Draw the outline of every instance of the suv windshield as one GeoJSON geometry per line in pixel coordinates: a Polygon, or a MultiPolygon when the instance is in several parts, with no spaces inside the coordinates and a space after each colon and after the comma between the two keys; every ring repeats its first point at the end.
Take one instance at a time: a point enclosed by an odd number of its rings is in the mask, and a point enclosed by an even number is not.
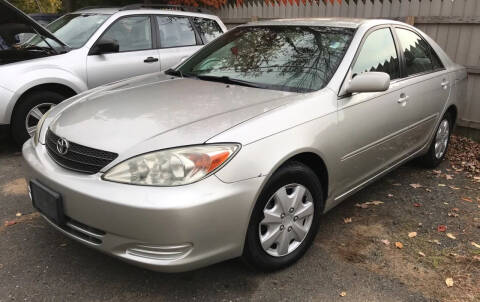
{"type": "Polygon", "coordinates": [[[342,59],[349,45],[354,33],[354,29],[312,26],[248,26],[235,28],[202,49],[183,64],[176,70],[169,70],[169,74],[191,77],[196,77],[203,80],[216,81],[260,88],[299,92],[309,92],[321,89],[327,85],[342,59]]]}
{"type": "MultiPolygon", "coordinates": [[[[65,15],[46,26],[46,28],[56,36],[60,40],[66,44],[71,48],[81,48],[95,32],[111,15],[99,14],[86,14],[74,13],[65,15]]],[[[40,47],[46,46],[44,41],[38,36],[35,36],[26,43],[40,47]]]]}

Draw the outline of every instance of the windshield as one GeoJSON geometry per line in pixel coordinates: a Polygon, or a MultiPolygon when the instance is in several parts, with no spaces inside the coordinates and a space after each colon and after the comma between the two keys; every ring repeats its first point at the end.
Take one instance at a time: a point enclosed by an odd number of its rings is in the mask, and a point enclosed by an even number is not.
{"type": "Polygon", "coordinates": [[[342,59],[349,45],[354,33],[354,29],[327,27],[305,26],[256,26],[254,27],[239,27],[227,33],[205,47],[178,68],[174,73],[178,75],[196,77],[205,80],[219,81],[260,88],[299,92],[309,92],[321,89],[327,85],[342,59]]]}
{"type": "MultiPolygon", "coordinates": [[[[81,48],[95,32],[109,17],[109,15],[99,14],[69,14],[59,18],[45,27],[56,36],[60,40],[66,44],[71,48],[81,48]]],[[[40,37],[36,36],[26,43],[33,45],[42,47],[47,46],[43,40],[40,37]]]]}

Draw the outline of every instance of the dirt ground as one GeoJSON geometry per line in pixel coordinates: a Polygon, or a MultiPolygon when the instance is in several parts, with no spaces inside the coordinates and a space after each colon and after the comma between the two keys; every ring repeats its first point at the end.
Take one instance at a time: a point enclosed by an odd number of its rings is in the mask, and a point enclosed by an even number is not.
{"type": "Polygon", "coordinates": [[[63,236],[47,225],[31,207],[23,175],[21,155],[9,142],[0,142],[0,256],[0,301],[61,301],[70,300],[93,301],[156,301],[160,300],[245,301],[259,300],[276,301],[480,301],[480,180],[453,155],[450,157],[455,164],[445,160],[436,171],[422,168],[413,162],[399,168],[342,203],[323,217],[318,235],[312,247],[297,264],[285,270],[270,274],[255,273],[236,260],[229,261],[196,271],[182,274],[160,274],[140,269],[99,253],[63,236]]]}

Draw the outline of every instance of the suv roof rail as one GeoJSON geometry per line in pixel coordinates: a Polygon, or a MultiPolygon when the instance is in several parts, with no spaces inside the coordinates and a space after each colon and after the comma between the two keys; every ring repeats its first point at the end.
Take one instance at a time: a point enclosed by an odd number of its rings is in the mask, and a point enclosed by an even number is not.
{"type": "Polygon", "coordinates": [[[137,4],[133,4],[124,6],[119,9],[121,11],[146,8],[160,9],[164,9],[175,10],[192,12],[207,13],[212,14],[210,13],[212,12],[207,9],[198,7],[188,6],[179,5],[157,4],[145,4],[141,3],[137,4]]]}
{"type": "Polygon", "coordinates": [[[114,6],[106,6],[98,5],[96,6],[88,6],[77,9],[75,9],[75,11],[79,11],[91,9],[108,8],[114,8],[114,6]]]}

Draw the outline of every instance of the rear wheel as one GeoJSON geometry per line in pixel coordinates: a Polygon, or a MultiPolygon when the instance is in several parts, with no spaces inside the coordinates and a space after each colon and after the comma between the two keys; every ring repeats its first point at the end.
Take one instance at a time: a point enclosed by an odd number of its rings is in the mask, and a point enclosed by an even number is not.
{"type": "Polygon", "coordinates": [[[302,163],[294,162],[287,164],[281,168],[271,177],[259,197],[253,211],[249,225],[244,249],[243,258],[246,262],[255,268],[266,271],[281,269],[292,264],[302,257],[311,244],[317,232],[323,200],[321,184],[315,173],[302,163]]]}
{"type": "Polygon", "coordinates": [[[441,163],[445,156],[447,152],[450,139],[451,132],[453,128],[453,119],[448,111],[442,118],[436,131],[434,137],[427,154],[420,158],[421,163],[425,166],[431,168],[435,168],[441,163]]]}
{"type": "Polygon", "coordinates": [[[54,106],[67,98],[59,93],[51,91],[39,91],[37,92],[33,92],[19,100],[20,103],[16,106],[12,117],[11,128],[13,138],[17,144],[21,145],[35,133],[36,127],[39,121],[46,112],[54,106]]]}

